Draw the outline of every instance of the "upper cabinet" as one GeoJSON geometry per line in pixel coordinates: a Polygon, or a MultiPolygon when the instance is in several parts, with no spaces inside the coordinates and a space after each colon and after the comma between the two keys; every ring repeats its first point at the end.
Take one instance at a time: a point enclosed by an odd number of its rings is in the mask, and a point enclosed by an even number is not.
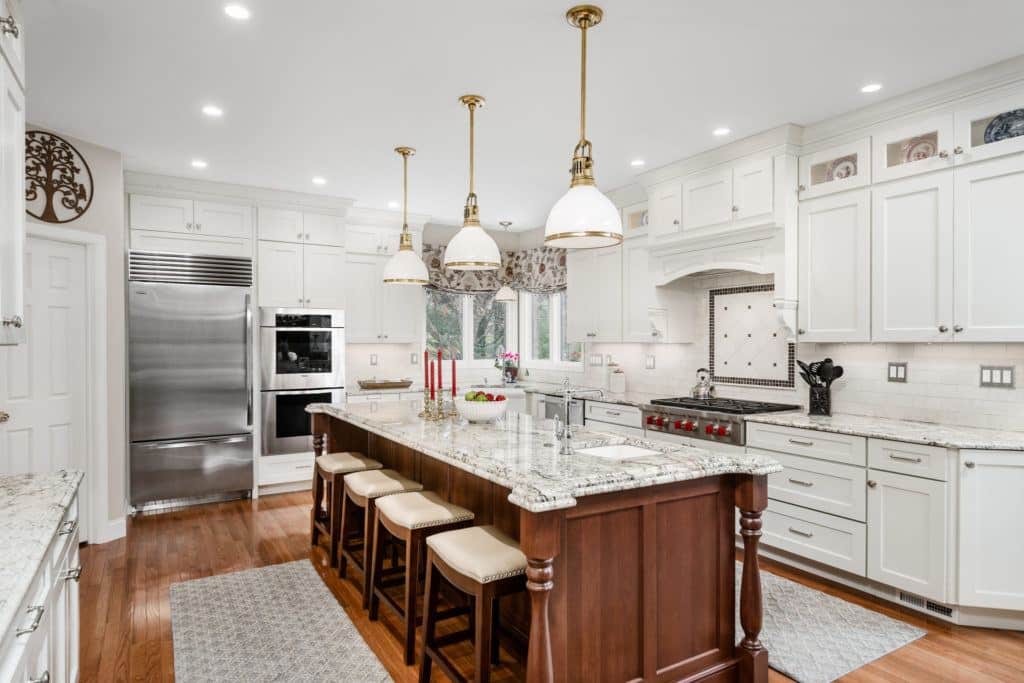
{"type": "Polygon", "coordinates": [[[954,152],[958,163],[984,160],[1003,155],[1024,152],[1024,93],[1016,93],[1012,95],[986,101],[976,105],[959,110],[955,114],[955,143],[954,152]]]}
{"type": "Polygon", "coordinates": [[[189,199],[132,194],[129,201],[130,225],[131,230],[145,230],[184,234],[205,235],[250,239],[252,235],[252,208],[246,205],[209,202],[189,199]]]}
{"type": "Polygon", "coordinates": [[[624,238],[627,239],[648,234],[649,219],[648,202],[641,202],[636,204],[630,205],[621,209],[624,238]]]}
{"type": "Polygon", "coordinates": [[[388,257],[351,253],[346,256],[342,276],[341,290],[347,293],[346,310],[346,343],[414,343],[420,339],[423,324],[424,304],[423,286],[387,285],[383,283],[383,269],[388,257]]]}
{"type": "Polygon", "coordinates": [[[682,229],[683,233],[692,232],[710,226],[726,223],[733,218],[733,175],[731,169],[726,168],[693,175],[684,180],[682,187],[683,199],[683,218],[682,229]]]}
{"type": "Polygon", "coordinates": [[[288,308],[344,308],[346,302],[344,286],[345,253],[343,248],[325,245],[302,244],[259,240],[259,286],[258,299],[261,306],[288,308]]]}
{"type": "Polygon", "coordinates": [[[23,269],[25,234],[25,151],[24,33],[18,15],[12,13],[16,7],[8,1],[0,4],[0,19],[13,18],[17,32],[0,30],[0,127],[0,344],[16,344],[25,341],[23,290],[23,269]]]}
{"type": "Polygon", "coordinates": [[[671,236],[679,233],[682,228],[682,185],[677,179],[656,185],[649,190],[648,194],[649,198],[648,205],[649,234],[653,237],[671,236]]]}
{"type": "MultiPolygon", "coordinates": [[[[394,254],[398,249],[401,229],[370,226],[351,225],[347,227],[346,248],[351,253],[386,255],[394,254]]],[[[412,231],[414,252],[418,254],[422,253],[422,234],[418,231],[412,231]]]]}
{"type": "Polygon", "coordinates": [[[855,141],[801,156],[799,160],[799,199],[809,199],[828,194],[867,186],[871,181],[871,139],[866,137],[855,141]]]}
{"type": "Polygon", "coordinates": [[[674,283],[668,286],[656,287],[653,281],[650,263],[650,249],[645,241],[626,241],[622,246],[622,342],[668,343],[692,342],[695,330],[695,298],[683,283],[674,283]]]}
{"type": "Polygon", "coordinates": [[[567,309],[566,329],[569,342],[616,342],[622,339],[622,301],[623,293],[622,270],[622,245],[596,249],[572,250],[567,253],[567,300],[573,303],[567,309]]]}
{"type": "Polygon", "coordinates": [[[877,183],[950,167],[954,163],[955,152],[953,115],[943,114],[928,117],[875,135],[872,139],[873,178],[877,183]]]}
{"type": "Polygon", "coordinates": [[[25,26],[21,18],[19,3],[14,0],[0,0],[0,33],[0,57],[7,62],[10,71],[23,92],[25,88],[25,26]]]}
{"type": "Polygon", "coordinates": [[[326,215],[287,209],[260,207],[258,211],[259,223],[258,231],[259,239],[286,242],[307,243],[334,246],[346,246],[346,233],[344,219],[338,216],[326,215]]]}

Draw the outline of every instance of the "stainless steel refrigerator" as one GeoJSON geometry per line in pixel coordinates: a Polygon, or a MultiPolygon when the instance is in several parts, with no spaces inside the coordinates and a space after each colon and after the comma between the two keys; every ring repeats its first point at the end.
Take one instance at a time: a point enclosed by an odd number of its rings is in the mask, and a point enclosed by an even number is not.
{"type": "Polygon", "coordinates": [[[133,251],[129,255],[128,310],[130,473],[129,501],[137,509],[190,499],[249,495],[253,487],[251,290],[252,259],[133,251]]]}

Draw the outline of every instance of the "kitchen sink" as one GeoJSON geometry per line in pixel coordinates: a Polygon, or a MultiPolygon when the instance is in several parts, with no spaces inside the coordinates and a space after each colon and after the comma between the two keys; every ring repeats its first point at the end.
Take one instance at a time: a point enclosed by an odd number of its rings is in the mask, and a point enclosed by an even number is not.
{"type": "Polygon", "coordinates": [[[578,454],[588,455],[615,460],[623,460],[644,457],[654,455],[660,455],[660,451],[652,450],[647,448],[625,444],[621,444],[578,449],[574,452],[578,454]]]}

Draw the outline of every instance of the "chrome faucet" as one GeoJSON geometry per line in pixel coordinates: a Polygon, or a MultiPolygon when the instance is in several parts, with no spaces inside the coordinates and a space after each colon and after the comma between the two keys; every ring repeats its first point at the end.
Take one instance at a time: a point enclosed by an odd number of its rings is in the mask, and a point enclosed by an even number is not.
{"type": "Polygon", "coordinates": [[[602,389],[572,388],[567,377],[563,381],[563,407],[564,423],[560,421],[557,414],[555,420],[555,436],[561,440],[559,453],[564,456],[573,454],[572,440],[573,436],[570,414],[570,403],[577,394],[596,393],[601,397],[605,396],[602,389]]]}

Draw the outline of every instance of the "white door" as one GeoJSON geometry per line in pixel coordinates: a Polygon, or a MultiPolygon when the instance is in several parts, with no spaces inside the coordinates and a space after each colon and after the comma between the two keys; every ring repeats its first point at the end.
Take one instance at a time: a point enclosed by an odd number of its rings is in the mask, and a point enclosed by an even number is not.
{"type": "Polygon", "coordinates": [[[305,307],[343,309],[346,301],[344,272],[345,268],[345,251],[342,247],[307,244],[301,247],[303,255],[303,272],[305,307]]]}
{"type": "Polygon", "coordinates": [[[321,245],[345,246],[345,228],[343,219],[336,216],[308,213],[304,213],[302,218],[304,238],[306,242],[321,245]]]}
{"type": "Polygon", "coordinates": [[[566,334],[569,342],[587,342],[593,340],[597,331],[595,302],[597,298],[598,277],[596,273],[596,250],[569,250],[566,255],[567,279],[566,299],[568,303],[566,315],[566,334]]]}
{"type": "Polygon", "coordinates": [[[868,469],[867,526],[868,536],[867,559],[867,577],[941,602],[947,602],[949,598],[946,593],[947,523],[947,495],[945,482],[868,469]]]}
{"type": "Polygon", "coordinates": [[[861,190],[801,202],[799,209],[799,326],[800,342],[861,342],[870,340],[870,190],[861,190]]]}
{"type": "Polygon", "coordinates": [[[155,230],[166,232],[189,233],[194,232],[194,200],[169,197],[155,197],[132,194],[129,200],[130,228],[135,229],[155,230]]]}
{"type": "Polygon", "coordinates": [[[375,255],[382,253],[382,240],[379,228],[368,226],[362,226],[348,225],[346,228],[345,244],[347,252],[351,254],[358,253],[375,255]]]}
{"type": "MultiPolygon", "coordinates": [[[[25,230],[25,105],[24,92],[5,62],[0,58],[0,318],[11,323],[16,318],[24,318],[23,299],[23,261],[25,230]]],[[[0,344],[19,343],[24,340],[25,328],[7,324],[0,326],[0,344]]]]}
{"type": "Polygon", "coordinates": [[[378,343],[383,340],[380,328],[379,305],[381,301],[380,291],[383,286],[380,257],[347,253],[345,259],[344,278],[346,339],[347,343],[378,343]]]}
{"type": "MultiPolygon", "coordinates": [[[[0,348],[0,410],[9,414],[9,420],[0,426],[0,474],[51,472],[61,468],[79,469],[90,474],[87,469],[86,386],[87,345],[83,340],[86,329],[85,246],[29,237],[26,244],[25,269],[25,303],[27,339],[25,344],[0,348]]],[[[83,486],[81,507],[83,514],[90,509],[83,486]]],[[[81,529],[90,529],[89,521],[83,519],[81,529]]]]}
{"type": "Polygon", "coordinates": [[[252,236],[252,209],[248,206],[197,201],[195,205],[195,229],[198,234],[250,239],[252,236]]]}
{"type": "MultiPolygon", "coordinates": [[[[384,284],[380,278],[377,285],[380,289],[380,324],[382,340],[387,343],[411,343],[419,341],[423,327],[423,316],[425,312],[425,305],[423,287],[416,285],[384,284]]],[[[378,277],[383,278],[383,266],[387,259],[381,259],[381,267],[378,277]]]]}
{"type": "Polygon", "coordinates": [[[302,245],[294,243],[260,241],[258,258],[259,288],[258,297],[260,306],[296,308],[306,306],[303,287],[303,264],[302,245]]]}
{"type": "Polygon", "coordinates": [[[1024,560],[1024,518],[1020,513],[1021,493],[1024,489],[1024,452],[976,451],[962,450],[959,454],[959,588],[958,603],[965,606],[995,608],[1005,610],[1024,610],[1024,578],[1021,571],[1024,560]]]}
{"type": "Polygon", "coordinates": [[[649,192],[649,232],[652,237],[669,236],[679,233],[682,228],[682,207],[681,194],[682,188],[679,181],[670,181],[654,186],[649,192]]]}
{"type": "Polygon", "coordinates": [[[303,240],[303,215],[300,211],[258,207],[258,237],[262,240],[272,240],[290,242],[299,242],[303,240]]]}
{"type": "Polygon", "coordinates": [[[736,166],[733,173],[733,188],[735,211],[734,220],[741,221],[763,217],[771,216],[773,212],[773,196],[774,192],[773,173],[773,159],[770,157],[747,162],[736,166]]]}
{"type": "Polygon", "coordinates": [[[959,168],[954,172],[954,211],[954,269],[954,331],[958,341],[978,341],[1011,342],[1024,341],[1024,307],[1017,298],[1024,289],[1024,270],[1021,266],[1021,256],[1024,252],[1024,230],[1021,226],[1021,218],[1024,214],[1024,154],[996,159],[959,168]]]}
{"type": "Polygon", "coordinates": [[[622,245],[595,250],[594,259],[594,278],[596,287],[590,295],[596,298],[593,308],[595,312],[595,327],[593,341],[620,342],[622,338],[622,245]]]}
{"type": "Polygon", "coordinates": [[[733,217],[733,176],[731,167],[693,175],[683,183],[683,232],[687,233],[711,226],[730,222],[733,217]]]}
{"type": "Polygon", "coordinates": [[[873,213],[872,226],[872,337],[873,341],[913,342],[952,341],[953,334],[953,171],[949,170],[877,186],[872,192],[873,213]]]}
{"type": "Polygon", "coordinates": [[[622,282],[623,290],[622,313],[622,323],[623,341],[646,342],[661,341],[652,335],[652,327],[649,309],[654,302],[653,292],[654,288],[649,267],[649,254],[646,241],[642,240],[625,241],[622,247],[622,282]]]}

